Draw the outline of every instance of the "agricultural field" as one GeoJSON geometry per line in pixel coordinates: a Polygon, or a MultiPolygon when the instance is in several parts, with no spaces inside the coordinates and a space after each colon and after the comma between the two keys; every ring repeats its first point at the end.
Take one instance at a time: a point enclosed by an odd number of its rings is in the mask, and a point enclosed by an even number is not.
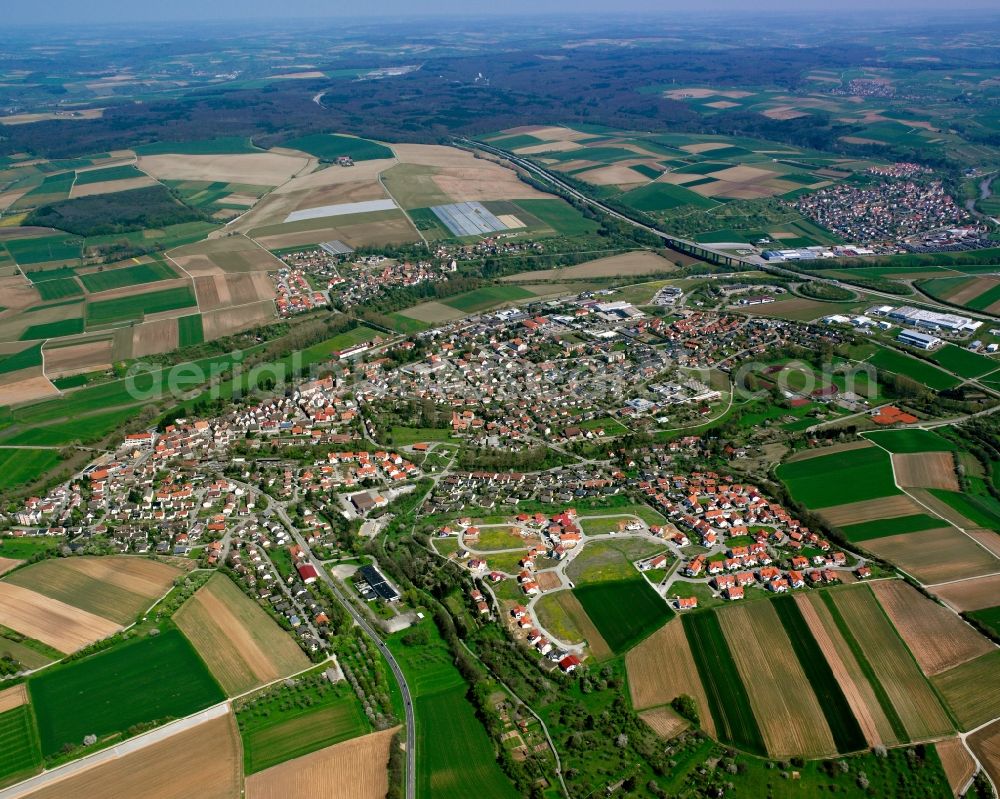
{"type": "Polygon", "coordinates": [[[608,659],[614,654],[572,591],[563,590],[543,595],[535,605],[534,610],[540,625],[562,641],[569,643],[585,642],[592,656],[599,661],[608,659]]]}
{"type": "Polygon", "coordinates": [[[254,774],[344,741],[369,733],[371,727],[357,698],[348,684],[343,682],[329,687],[309,704],[289,703],[292,707],[271,707],[266,714],[257,715],[240,712],[238,718],[244,753],[244,766],[246,774],[254,774]]]}
{"type": "Polygon", "coordinates": [[[970,351],[965,348],[948,343],[943,347],[930,354],[931,359],[940,366],[964,378],[977,378],[1000,368],[1000,362],[979,354],[970,351]]]}
{"type": "Polygon", "coordinates": [[[389,789],[387,767],[391,745],[397,729],[393,728],[363,736],[331,746],[252,775],[247,778],[245,796],[249,799],[315,799],[318,785],[324,786],[322,794],[325,799],[383,799],[389,789]]]}
{"type": "Polygon", "coordinates": [[[323,161],[335,161],[338,157],[346,156],[356,161],[363,161],[379,159],[390,159],[394,157],[393,151],[388,147],[379,143],[358,137],[330,134],[314,134],[284,142],[284,147],[305,152],[323,161]]]}
{"type": "Polygon", "coordinates": [[[778,467],[777,474],[786,485],[794,498],[810,508],[824,508],[892,496],[900,493],[893,481],[892,466],[889,454],[875,446],[850,450],[794,462],[785,463],[778,467]],[[850,480],[832,479],[832,475],[849,476],[850,480]]]}
{"type": "Polygon", "coordinates": [[[866,361],[879,369],[909,378],[936,390],[944,390],[958,385],[959,380],[927,362],[903,354],[897,351],[881,347],[866,361]]]}
{"type": "Polygon", "coordinates": [[[102,271],[78,274],[80,281],[88,292],[95,293],[130,286],[156,282],[162,280],[179,278],[178,273],[166,263],[161,261],[153,261],[148,263],[111,269],[106,269],[102,271]]]}
{"type": "Polygon", "coordinates": [[[280,628],[267,613],[250,599],[226,576],[217,573],[173,616],[174,621],[191,642],[228,695],[240,694],[260,685],[308,668],[309,660],[288,633],[280,628]]]}
{"type": "Polygon", "coordinates": [[[730,742],[746,751],[763,756],[766,752],[765,739],[756,719],[732,652],[730,650],[718,616],[713,610],[684,614],[681,618],[691,652],[693,656],[719,739],[730,742]]]}
{"type": "Polygon", "coordinates": [[[112,635],[120,629],[120,625],[109,620],[12,583],[9,577],[17,577],[16,571],[6,579],[0,582],[0,625],[10,628],[23,635],[37,640],[61,652],[71,653],[89,644],[112,635]]]}
{"type": "Polygon", "coordinates": [[[921,740],[948,734],[954,728],[931,687],[919,669],[915,660],[885,614],[871,589],[866,584],[830,590],[822,596],[837,621],[841,634],[855,642],[859,656],[865,659],[888,700],[889,706],[883,706],[884,712],[897,714],[910,740],[921,740]]]}
{"type": "MultiPolygon", "coordinates": [[[[566,570],[566,576],[577,585],[607,581],[619,581],[632,579],[639,576],[633,561],[661,552],[663,547],[648,541],[636,539],[606,540],[589,541],[580,553],[574,556],[566,570]]],[[[585,531],[587,523],[585,519],[582,523],[585,531]]]]}
{"type": "MultiPolygon", "coordinates": [[[[30,707],[26,704],[22,703],[7,709],[0,705],[0,787],[14,783],[40,771],[42,764],[42,759],[34,720],[30,707]]],[[[4,699],[5,691],[0,693],[0,704],[4,699]]]]}
{"type": "Polygon", "coordinates": [[[996,604],[1000,595],[1000,575],[992,575],[934,587],[934,594],[960,612],[967,612],[974,618],[1000,634],[1000,613],[996,604]]]}
{"type": "Polygon", "coordinates": [[[958,720],[962,730],[968,731],[1000,716],[1000,650],[991,645],[988,653],[939,673],[931,681],[958,720]]]}
{"type": "Polygon", "coordinates": [[[80,557],[51,559],[28,566],[9,576],[5,582],[22,587],[122,625],[130,624],[168,591],[173,581],[181,572],[175,567],[149,559],[134,557],[80,557]]]}
{"type": "Polygon", "coordinates": [[[535,294],[518,286],[488,286],[442,300],[442,304],[455,309],[464,315],[474,313],[521,300],[535,298],[535,294]]]}
{"type": "Polygon", "coordinates": [[[894,454],[909,454],[929,452],[951,452],[957,449],[956,445],[947,439],[931,430],[926,430],[915,428],[910,429],[888,430],[865,432],[864,437],[894,454]]]}
{"type": "Polygon", "coordinates": [[[967,739],[969,746],[996,785],[1000,780],[1000,720],[979,730],[967,739]]]}
{"type": "Polygon", "coordinates": [[[558,281],[602,277],[627,277],[668,273],[676,270],[677,266],[666,258],[653,252],[640,250],[590,261],[580,264],[547,270],[519,273],[502,277],[503,282],[545,281],[550,280],[558,281]]]}
{"type": "Polygon", "coordinates": [[[60,461],[59,452],[49,449],[0,449],[0,489],[10,489],[31,482],[54,467],[60,461]]]}
{"type": "Polygon", "coordinates": [[[225,713],[135,751],[107,759],[90,768],[78,771],[29,793],[30,799],[76,799],[80,797],[101,797],[105,799],[134,799],[141,796],[154,796],[159,799],[232,799],[239,796],[243,780],[240,766],[239,739],[231,713],[225,713]]]}
{"type": "Polygon", "coordinates": [[[997,557],[962,532],[942,523],[940,528],[869,540],[865,542],[865,548],[893,563],[924,584],[929,585],[996,573],[999,564],[997,557]]]}
{"type": "Polygon", "coordinates": [[[197,305],[197,301],[190,286],[185,285],[173,288],[147,292],[119,298],[89,301],[87,305],[87,327],[104,326],[115,323],[126,322],[134,320],[141,321],[146,315],[187,308],[197,305]]]}
{"type": "Polygon", "coordinates": [[[168,630],[157,635],[133,640],[92,656],[42,671],[29,679],[29,689],[38,724],[43,755],[54,755],[67,743],[79,745],[87,734],[95,734],[100,739],[120,735],[134,725],[184,717],[223,700],[224,694],[190,644],[178,630],[168,630]]]}
{"type": "Polygon", "coordinates": [[[572,592],[613,652],[621,654],[634,646],[672,617],[673,612],[662,598],[641,577],[626,580],[601,582],[579,585],[572,592]]]}
{"type": "Polygon", "coordinates": [[[942,528],[942,519],[921,513],[886,519],[879,519],[862,523],[842,526],[840,530],[847,540],[853,542],[862,542],[872,539],[942,528]]]}

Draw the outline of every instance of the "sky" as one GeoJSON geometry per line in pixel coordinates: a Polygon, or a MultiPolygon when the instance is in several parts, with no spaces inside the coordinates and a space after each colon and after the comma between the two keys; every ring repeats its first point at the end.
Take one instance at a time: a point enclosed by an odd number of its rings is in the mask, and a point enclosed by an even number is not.
{"type": "Polygon", "coordinates": [[[38,15],[40,7],[30,3],[6,2],[3,14],[6,23],[50,23],[189,21],[229,19],[235,20],[289,18],[388,17],[392,18],[445,14],[453,17],[495,15],[581,14],[602,13],[691,13],[693,6],[706,12],[730,13],[747,11],[796,13],[836,11],[866,13],[874,11],[900,12],[904,21],[915,9],[953,13],[960,10],[981,11],[998,10],[997,0],[878,0],[756,0],[707,0],[693,5],[689,0],[614,0],[609,4],[608,0],[505,0],[501,3],[478,0],[367,0],[361,3],[338,0],[240,0],[168,0],[164,2],[142,2],[135,0],[46,0],[43,17],[38,15]]]}

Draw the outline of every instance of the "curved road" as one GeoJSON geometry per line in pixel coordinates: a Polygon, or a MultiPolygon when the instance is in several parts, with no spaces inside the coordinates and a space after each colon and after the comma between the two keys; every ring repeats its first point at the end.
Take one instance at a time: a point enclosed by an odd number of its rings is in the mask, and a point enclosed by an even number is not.
{"type": "Polygon", "coordinates": [[[306,554],[322,580],[326,583],[336,598],[374,643],[389,664],[401,693],[404,707],[407,740],[406,799],[415,799],[416,787],[415,742],[415,721],[412,698],[406,679],[398,663],[391,652],[363,615],[342,593],[319,559],[318,560],[287,514],[282,504],[272,500],[270,505],[289,530],[296,542],[306,554]]]}

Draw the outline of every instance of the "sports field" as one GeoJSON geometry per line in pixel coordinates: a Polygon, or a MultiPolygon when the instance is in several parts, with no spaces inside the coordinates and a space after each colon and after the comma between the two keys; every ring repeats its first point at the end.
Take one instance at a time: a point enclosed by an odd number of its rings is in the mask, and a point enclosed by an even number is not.
{"type": "Polygon", "coordinates": [[[55,754],[67,743],[80,744],[87,734],[102,736],[124,732],[134,725],[183,717],[223,700],[225,695],[191,645],[178,630],[172,629],[157,635],[130,641],[98,654],[40,672],[29,680],[29,689],[38,724],[43,755],[55,754]]]}
{"type": "Polygon", "coordinates": [[[794,498],[808,507],[814,509],[892,496],[900,493],[893,480],[892,466],[889,454],[878,448],[849,450],[800,461],[785,463],[779,466],[776,473],[786,485],[794,498]]]}
{"type": "Polygon", "coordinates": [[[572,591],[604,639],[615,653],[620,654],[634,646],[655,630],[659,628],[674,615],[672,610],[644,579],[638,577],[625,580],[600,582],[578,586],[572,591]]]}

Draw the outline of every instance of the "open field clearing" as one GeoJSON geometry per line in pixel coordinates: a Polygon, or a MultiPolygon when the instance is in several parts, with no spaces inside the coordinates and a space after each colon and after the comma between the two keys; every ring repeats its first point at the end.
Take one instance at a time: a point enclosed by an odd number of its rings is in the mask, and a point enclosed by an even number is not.
{"type": "Polygon", "coordinates": [[[680,695],[689,695],[695,699],[702,727],[711,735],[715,735],[716,731],[708,699],[686,636],[681,619],[674,619],[628,653],[625,660],[627,668],[629,688],[633,706],[639,709],[656,707],[667,704],[680,695]]]}
{"type": "Polygon", "coordinates": [[[365,220],[361,216],[336,218],[337,225],[326,220],[307,221],[306,224],[316,224],[320,226],[300,230],[283,231],[273,227],[266,228],[266,234],[256,230],[251,232],[254,238],[266,249],[273,250],[309,245],[334,240],[339,240],[354,248],[369,246],[373,247],[418,242],[419,236],[409,220],[400,212],[377,212],[363,216],[370,218],[365,220]]]}
{"type": "Polygon", "coordinates": [[[317,705],[296,712],[283,714],[278,722],[252,723],[241,730],[244,748],[244,761],[246,774],[256,773],[321,749],[369,733],[371,727],[356,696],[346,687],[332,692],[317,705]]]}
{"type": "Polygon", "coordinates": [[[880,700],[876,690],[882,690],[872,674],[871,681],[865,671],[871,666],[859,661],[852,650],[851,644],[844,638],[830,612],[818,594],[798,594],[795,599],[799,612],[822,653],[868,744],[872,746],[880,744],[895,744],[905,739],[905,731],[897,716],[890,720],[883,708],[889,702],[880,700]]]}
{"type": "Polygon", "coordinates": [[[76,799],[80,797],[100,797],[104,799],[135,799],[140,796],[161,799],[235,799],[239,797],[243,780],[240,760],[239,739],[230,713],[178,733],[139,750],[116,757],[27,794],[30,799],[76,799]]]}
{"type": "Polygon", "coordinates": [[[246,781],[246,799],[382,799],[388,789],[387,767],[391,742],[398,728],[393,728],[334,745],[284,763],[248,777],[246,781]]]}
{"type": "Polygon", "coordinates": [[[948,734],[953,730],[952,725],[931,687],[920,671],[914,659],[882,610],[873,592],[865,584],[830,591],[828,595],[853,635],[911,739],[922,740],[948,734]]]}
{"type": "Polygon", "coordinates": [[[955,491],[960,491],[953,454],[949,452],[925,452],[908,454],[893,454],[892,459],[897,481],[901,487],[911,488],[936,488],[955,491]]]}
{"type": "Polygon", "coordinates": [[[925,675],[934,676],[965,662],[997,650],[993,644],[952,612],[932,601],[901,579],[872,582],[871,587],[886,613],[914,656],[925,675]]]}
{"type": "Polygon", "coordinates": [[[139,169],[151,176],[163,180],[194,180],[199,181],[245,183],[263,186],[279,186],[308,165],[309,159],[304,156],[299,157],[271,152],[260,153],[195,155],[191,154],[171,154],[140,156],[138,162],[139,169]]]}
{"type": "Polygon", "coordinates": [[[652,252],[646,251],[637,251],[591,261],[573,266],[532,272],[524,272],[503,277],[504,282],[514,282],[544,280],[560,280],[599,277],[635,276],[675,271],[677,267],[674,263],[652,252]]]}
{"type": "Polygon", "coordinates": [[[0,690],[0,714],[12,710],[28,703],[27,686],[23,683],[6,689],[0,690]]]}
{"type": "Polygon", "coordinates": [[[967,743],[993,781],[993,785],[1000,784],[1000,721],[997,721],[968,737],[967,743]]]}
{"type": "Polygon", "coordinates": [[[1000,574],[997,574],[938,586],[932,586],[931,590],[941,599],[960,612],[979,610],[996,606],[1000,600],[1000,574]]]}
{"type": "MultiPolygon", "coordinates": [[[[120,630],[120,624],[11,583],[9,577],[0,584],[0,624],[29,637],[34,638],[62,652],[71,653],[93,642],[107,637],[120,630]]],[[[10,577],[16,577],[16,571],[10,577]]]]}
{"type": "Polygon", "coordinates": [[[954,738],[936,743],[935,747],[950,786],[955,797],[959,797],[977,770],[975,762],[965,746],[960,739],[954,738]]]}
{"type": "Polygon", "coordinates": [[[94,734],[100,738],[125,732],[133,725],[184,717],[221,701],[224,694],[190,644],[178,630],[169,630],[158,635],[135,639],[95,655],[44,670],[30,678],[29,689],[38,724],[43,754],[55,754],[67,743],[79,744],[85,735],[94,734]]]}
{"type": "Polygon", "coordinates": [[[0,786],[12,784],[33,775],[41,769],[42,763],[34,721],[29,707],[21,704],[0,712],[0,786]]]}
{"type": "Polygon", "coordinates": [[[766,751],[764,737],[756,719],[736,663],[727,643],[718,615],[710,610],[697,613],[684,614],[681,618],[687,638],[707,699],[718,737],[755,754],[764,755],[766,751]]]}
{"type": "Polygon", "coordinates": [[[74,199],[121,191],[150,187],[156,185],[156,181],[151,177],[141,174],[128,179],[112,180],[99,182],[81,183],[78,178],[69,195],[69,199],[74,199]]]}
{"type": "Polygon", "coordinates": [[[838,527],[860,524],[881,520],[912,516],[921,512],[923,508],[907,495],[902,493],[892,496],[815,509],[832,525],[838,527]]]}
{"type": "Polygon", "coordinates": [[[665,740],[671,739],[690,726],[689,722],[681,717],[669,707],[661,707],[645,711],[638,714],[640,719],[645,723],[659,736],[665,740]]]}
{"type": "Polygon", "coordinates": [[[563,590],[541,598],[535,606],[535,611],[539,623],[553,635],[568,643],[586,642],[593,657],[598,660],[606,660],[614,654],[572,591],[563,590]]]}
{"type": "Polygon", "coordinates": [[[747,605],[728,607],[717,611],[720,624],[756,718],[769,756],[778,757],[794,755],[817,756],[833,754],[837,749],[822,709],[798,660],[772,604],[768,602],[754,602],[747,605]]]}
{"type": "Polygon", "coordinates": [[[177,348],[180,344],[177,318],[167,318],[148,321],[135,325],[132,329],[132,356],[137,358],[169,351],[177,348]]]}
{"type": "Polygon", "coordinates": [[[232,695],[242,693],[264,683],[298,672],[308,667],[309,660],[295,642],[258,606],[224,575],[214,575],[174,616],[175,622],[193,644],[227,694],[232,695]]]}
{"type": "Polygon", "coordinates": [[[131,623],[168,590],[172,581],[180,572],[174,567],[151,560],[131,557],[73,558],[47,560],[28,566],[9,576],[6,581],[123,625],[131,623]]]}
{"type": "Polygon", "coordinates": [[[475,786],[475,794],[480,799],[513,799],[518,795],[495,762],[493,743],[479,722],[465,695],[467,688],[463,685],[427,696],[418,696],[415,702],[416,719],[417,783],[417,799],[468,799],[470,786],[475,786]]]}
{"type": "Polygon", "coordinates": [[[465,313],[455,308],[450,307],[438,301],[429,301],[398,312],[403,316],[433,325],[442,323],[463,317],[465,313]]]}
{"type": "MultiPolygon", "coordinates": [[[[0,449],[0,489],[9,488],[32,481],[56,465],[60,461],[58,452],[47,449],[0,449]]],[[[10,570],[6,567],[3,571],[10,570]]]]}
{"type": "Polygon", "coordinates": [[[778,467],[777,475],[786,485],[796,500],[811,508],[821,508],[892,496],[900,493],[893,481],[890,455],[877,447],[843,451],[803,461],[785,463],[778,467]],[[850,475],[850,482],[830,479],[833,474],[850,475]]]}
{"type": "Polygon", "coordinates": [[[895,564],[926,585],[995,573],[1000,567],[998,559],[967,536],[951,527],[876,539],[865,542],[865,548],[895,564]]]}
{"type": "Polygon", "coordinates": [[[945,372],[926,362],[899,352],[880,347],[878,351],[867,361],[879,369],[909,377],[933,389],[942,390],[956,386],[960,381],[945,372]]]}
{"type": "Polygon", "coordinates": [[[41,375],[41,369],[25,370],[11,374],[0,374],[0,405],[10,405],[44,399],[57,396],[58,392],[48,379],[41,375]]]}
{"type": "Polygon", "coordinates": [[[612,650],[620,654],[631,648],[673,616],[673,612],[658,594],[640,577],[625,580],[600,582],[577,586],[573,591],[586,613],[612,650]]]}
{"type": "Polygon", "coordinates": [[[941,694],[964,730],[970,730],[1000,716],[1000,651],[993,647],[991,652],[936,675],[931,681],[941,694]]]}
{"type": "Polygon", "coordinates": [[[129,294],[125,296],[89,301],[87,308],[87,326],[92,327],[132,321],[142,321],[145,317],[170,311],[177,311],[195,306],[197,302],[190,285],[186,280],[183,284],[160,290],[129,294]]]}
{"type": "Polygon", "coordinates": [[[167,264],[163,262],[153,262],[142,264],[88,273],[79,275],[79,279],[89,293],[100,292],[127,286],[149,283],[167,279],[175,279],[180,276],[167,264]]]}

